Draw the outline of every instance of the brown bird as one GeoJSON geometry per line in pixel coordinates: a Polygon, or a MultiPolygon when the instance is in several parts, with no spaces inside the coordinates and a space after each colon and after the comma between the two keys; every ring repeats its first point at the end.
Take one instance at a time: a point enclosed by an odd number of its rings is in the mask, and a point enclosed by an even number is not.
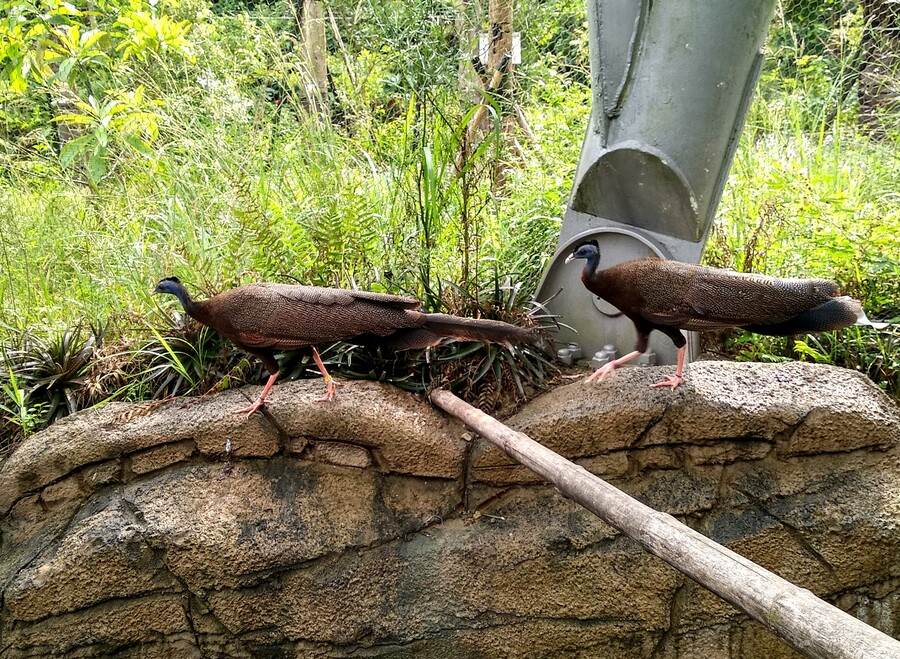
{"type": "Polygon", "coordinates": [[[566,259],[566,264],[578,258],[586,261],[581,278],[587,289],[615,306],[632,321],[638,334],[634,351],[597,369],[586,381],[602,380],[620,366],[636,358],[647,350],[650,332],[659,330],[668,336],[678,349],[675,374],[651,386],[675,388],[683,382],[686,342],[681,330],[707,330],[727,328],[741,328],[759,334],[780,336],[840,329],[855,324],[879,326],[867,319],[859,302],[847,296],[840,296],[836,283],[822,279],[783,279],[699,266],[676,261],[650,258],[624,262],[606,269],[599,269],[600,253],[597,241],[589,241],[579,245],[566,259]]]}
{"type": "Polygon", "coordinates": [[[422,312],[419,301],[413,298],[371,292],[309,286],[263,283],[247,285],[225,291],[204,301],[194,301],[176,276],[159,281],[153,293],[169,293],[178,298],[188,315],[213,329],[243,350],[260,358],[270,375],[259,397],[251,406],[238,411],[252,414],[265,404],[266,398],[280,373],[275,356],[276,351],[309,348],[326,385],[326,392],[321,401],[332,401],[335,389],[334,381],[323,364],[316,345],[344,340],[378,344],[396,350],[418,349],[436,345],[444,338],[508,343],[529,340],[533,337],[531,330],[499,321],[465,318],[444,314],[422,312]]]}

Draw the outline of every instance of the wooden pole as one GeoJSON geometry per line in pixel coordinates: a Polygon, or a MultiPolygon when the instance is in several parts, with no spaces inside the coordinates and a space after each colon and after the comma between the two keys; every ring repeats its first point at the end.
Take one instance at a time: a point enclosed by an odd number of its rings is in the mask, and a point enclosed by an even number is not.
{"type": "Polygon", "coordinates": [[[329,111],[327,53],[325,19],[321,0],[303,0],[302,28],[306,70],[309,78],[307,85],[307,96],[311,107],[316,108],[323,114],[327,115],[329,111]]]}
{"type": "Polygon", "coordinates": [[[654,510],[525,435],[513,430],[445,390],[437,389],[429,395],[432,403],[458,419],[514,459],[555,485],[563,494],[585,507],[606,522],[636,540],[650,552],[754,618],[807,656],[821,658],[852,659],[899,659],[900,642],[816,597],[809,590],[798,587],[743,557],[718,544],[668,515],[654,510]]]}

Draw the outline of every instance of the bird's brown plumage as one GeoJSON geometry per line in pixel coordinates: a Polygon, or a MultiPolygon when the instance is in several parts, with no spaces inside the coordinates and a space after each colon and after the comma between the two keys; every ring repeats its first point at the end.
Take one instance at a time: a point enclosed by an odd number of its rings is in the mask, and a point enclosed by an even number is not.
{"type": "Polygon", "coordinates": [[[678,348],[675,374],[653,385],[675,388],[681,384],[686,356],[686,340],[681,330],[706,330],[738,327],[757,333],[779,336],[843,328],[865,319],[861,305],[855,300],[839,294],[836,284],[825,279],[783,279],[698,266],[670,260],[652,259],[631,260],[605,269],[599,269],[600,254],[598,241],[588,241],[579,245],[567,260],[582,259],[586,261],[581,278],[587,289],[615,306],[634,323],[637,334],[635,349],[630,353],[606,363],[589,376],[588,381],[601,380],[615,369],[647,351],[650,333],[655,329],[666,334],[678,348]]]}
{"type": "Polygon", "coordinates": [[[419,305],[415,299],[373,293],[307,286],[263,283],[249,285],[231,289],[198,304],[200,311],[198,318],[241,346],[286,350],[355,337],[366,333],[384,336],[401,329],[416,327],[423,323],[418,317],[424,314],[413,311],[419,305]]]}
{"type": "Polygon", "coordinates": [[[496,321],[470,319],[440,314],[427,314],[419,309],[420,303],[414,298],[362,291],[308,286],[263,283],[249,285],[229,290],[197,304],[197,318],[241,346],[248,348],[286,350],[361,337],[369,341],[390,337],[385,343],[396,349],[431,346],[444,337],[481,340],[514,341],[528,338],[529,330],[496,321]]]}
{"type": "MultiPolygon", "coordinates": [[[[787,323],[801,314],[834,300],[839,293],[835,283],[822,279],[782,279],[753,274],[747,274],[659,259],[643,259],[622,263],[607,269],[584,273],[583,280],[587,288],[616,306],[631,319],[654,325],[690,330],[703,330],[751,326],[775,326],[787,323]]],[[[852,324],[856,317],[855,313],[834,320],[840,326],[852,324]]],[[[848,298],[840,298],[856,310],[859,304],[848,298]]]]}
{"type": "Polygon", "coordinates": [[[316,345],[345,340],[379,344],[395,350],[423,348],[435,345],[445,338],[502,342],[518,342],[532,340],[531,330],[499,321],[464,318],[443,314],[429,314],[420,310],[417,299],[371,292],[297,285],[261,283],[231,289],[204,301],[194,301],[177,278],[169,277],[160,281],[154,292],[176,295],[190,315],[232,341],[239,347],[261,359],[270,376],[258,399],[242,412],[254,413],[265,403],[266,397],[279,375],[275,352],[310,347],[313,358],[326,383],[326,401],[334,396],[334,383],[316,349],[316,345]]]}

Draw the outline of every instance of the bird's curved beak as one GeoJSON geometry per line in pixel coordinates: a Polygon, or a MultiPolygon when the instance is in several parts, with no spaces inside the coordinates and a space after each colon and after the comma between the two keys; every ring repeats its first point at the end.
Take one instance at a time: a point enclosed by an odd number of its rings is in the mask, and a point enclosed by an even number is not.
{"type": "Polygon", "coordinates": [[[565,260],[565,264],[569,264],[571,262],[575,259],[575,255],[573,251],[565,260]]]}

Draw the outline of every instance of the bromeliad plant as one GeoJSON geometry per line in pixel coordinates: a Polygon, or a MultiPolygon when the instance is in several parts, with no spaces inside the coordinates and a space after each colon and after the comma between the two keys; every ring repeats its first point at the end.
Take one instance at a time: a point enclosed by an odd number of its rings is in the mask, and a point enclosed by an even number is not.
{"type": "Polygon", "coordinates": [[[17,334],[13,343],[0,346],[0,459],[10,452],[20,440],[55,420],[93,404],[96,400],[85,385],[88,371],[102,338],[103,330],[96,327],[85,334],[79,326],[52,337],[43,337],[27,333],[17,334]]]}
{"type": "Polygon", "coordinates": [[[44,421],[51,422],[92,404],[96,400],[85,390],[86,378],[90,364],[102,342],[104,330],[99,327],[84,331],[80,325],[54,336],[44,337],[28,333],[22,336],[17,347],[4,350],[5,369],[11,373],[10,384],[13,388],[18,387],[24,392],[24,398],[45,410],[44,421]]]}
{"type": "MultiPolygon", "coordinates": [[[[47,421],[46,404],[40,403],[32,403],[30,394],[20,385],[13,369],[8,369],[8,380],[0,385],[0,412],[3,416],[2,420],[13,427],[16,434],[27,436],[47,421]]],[[[0,457],[4,453],[3,449],[8,442],[0,441],[0,457]]]]}

